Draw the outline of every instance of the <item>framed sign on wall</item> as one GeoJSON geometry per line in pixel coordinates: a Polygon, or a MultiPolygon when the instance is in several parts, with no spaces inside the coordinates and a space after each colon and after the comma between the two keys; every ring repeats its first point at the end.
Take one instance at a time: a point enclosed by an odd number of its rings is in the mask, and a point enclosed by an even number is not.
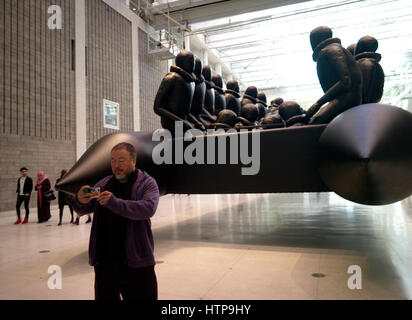
{"type": "Polygon", "coordinates": [[[118,103],[104,99],[103,100],[103,110],[104,120],[103,118],[104,123],[104,127],[107,128],[111,129],[120,130],[119,117],[119,103],[118,103]]]}

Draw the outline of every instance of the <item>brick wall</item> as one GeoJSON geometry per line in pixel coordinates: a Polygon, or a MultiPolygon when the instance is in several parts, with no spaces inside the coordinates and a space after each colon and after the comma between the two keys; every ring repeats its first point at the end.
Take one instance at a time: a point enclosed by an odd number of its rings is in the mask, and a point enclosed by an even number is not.
{"type": "Polygon", "coordinates": [[[120,121],[120,131],[133,131],[133,94],[132,59],[133,55],[132,48],[132,23],[100,0],[86,0],[87,23],[86,25],[87,61],[87,145],[88,147],[102,137],[110,133],[117,132],[116,130],[104,128],[103,117],[103,99],[119,103],[120,121]]]}
{"type": "Polygon", "coordinates": [[[74,37],[74,6],[71,0],[56,0],[24,1],[2,0],[0,4],[0,23],[2,27],[0,31],[1,46],[0,53],[0,133],[16,135],[40,137],[61,140],[72,140],[74,129],[74,73],[71,69],[71,41],[74,37]],[[46,10],[53,4],[60,5],[64,15],[63,19],[64,23],[62,30],[50,30],[47,26],[49,15],[46,10]]]}
{"type": "MultiPolygon", "coordinates": [[[[27,137],[23,139],[19,136],[15,135],[0,135],[0,166],[1,170],[0,181],[1,186],[0,197],[0,211],[14,210],[16,199],[16,186],[17,180],[20,176],[19,169],[24,166],[29,169],[29,175],[35,184],[38,170],[42,170],[47,174],[53,186],[60,173],[61,169],[69,169],[74,165],[75,159],[75,149],[74,144],[70,141],[57,141],[50,139],[35,137],[27,137]]],[[[30,207],[37,207],[36,196],[31,199],[30,207]]],[[[56,200],[53,204],[57,204],[56,200]]]]}
{"type": "MultiPolygon", "coordinates": [[[[15,189],[20,167],[25,166],[29,168],[29,175],[35,179],[38,170],[43,170],[48,174],[53,184],[63,168],[70,169],[75,162],[75,71],[72,64],[73,58],[72,41],[75,45],[75,0],[1,0],[0,5],[0,184],[0,211],[14,210],[15,204],[15,189]],[[50,5],[58,5],[62,8],[63,18],[63,30],[50,30],[47,25],[50,16],[47,12],[50,5]]],[[[87,85],[87,145],[89,146],[103,136],[114,131],[103,127],[103,98],[120,103],[120,129],[126,131],[133,131],[132,38],[131,22],[119,14],[101,0],[86,0],[87,85]]],[[[160,127],[160,119],[153,111],[153,103],[161,80],[168,71],[166,61],[161,61],[147,53],[147,35],[139,29],[139,44],[140,118],[142,131],[152,131],[160,127]]],[[[37,206],[35,197],[31,202],[31,207],[37,206]]]]}
{"type": "MultiPolygon", "coordinates": [[[[74,0],[1,0],[0,5],[0,171],[0,211],[11,210],[15,207],[16,195],[15,196],[16,181],[19,176],[19,167],[28,166],[30,177],[35,178],[38,170],[44,170],[54,183],[61,169],[71,167],[75,160],[75,124],[74,119],[75,109],[74,72],[72,68],[72,54],[71,43],[74,38],[74,0]],[[50,30],[47,23],[50,16],[47,12],[50,5],[58,5],[62,8],[63,18],[63,30],[50,30]]],[[[31,201],[31,207],[36,206],[36,199],[31,201]]]]}

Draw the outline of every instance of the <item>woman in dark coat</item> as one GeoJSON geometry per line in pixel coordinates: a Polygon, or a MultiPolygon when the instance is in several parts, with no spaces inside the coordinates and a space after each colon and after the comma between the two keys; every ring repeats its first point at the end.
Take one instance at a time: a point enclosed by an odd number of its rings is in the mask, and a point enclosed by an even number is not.
{"type": "MultiPolygon", "coordinates": [[[[62,226],[62,219],[64,207],[66,205],[68,205],[71,215],[71,219],[70,223],[73,223],[74,219],[73,218],[73,209],[71,204],[72,196],[64,192],[60,191],[58,191],[58,195],[59,215],[59,221],[58,226],[62,226]]],[[[57,179],[56,184],[67,174],[67,170],[62,169],[64,170],[61,171],[61,175],[59,179],[57,179]]]]}
{"type": "Polygon", "coordinates": [[[38,223],[40,223],[47,222],[50,218],[51,217],[50,210],[50,204],[47,200],[45,195],[51,188],[50,180],[48,179],[46,175],[43,171],[39,171],[37,177],[37,182],[35,188],[36,191],[38,191],[37,203],[38,219],[38,223]]]}

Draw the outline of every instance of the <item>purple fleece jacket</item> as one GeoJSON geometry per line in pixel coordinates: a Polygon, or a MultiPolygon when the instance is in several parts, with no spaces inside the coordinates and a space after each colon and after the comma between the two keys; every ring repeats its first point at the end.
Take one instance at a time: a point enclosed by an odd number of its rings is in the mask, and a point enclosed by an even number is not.
{"type": "MultiPolygon", "coordinates": [[[[159,190],[156,181],[149,175],[146,172],[136,169],[139,173],[136,181],[132,187],[131,200],[124,200],[117,198],[113,195],[106,205],[107,208],[124,218],[128,219],[126,233],[125,249],[128,267],[133,268],[141,268],[155,265],[154,252],[154,242],[151,227],[151,223],[150,219],[155,213],[158,205],[159,197],[159,190]]],[[[97,240],[96,233],[97,221],[96,216],[98,213],[97,207],[99,204],[95,198],[87,204],[81,204],[78,200],[76,195],[72,202],[73,208],[79,215],[83,215],[94,212],[89,245],[89,262],[91,266],[95,266],[97,262],[96,251],[96,244],[97,240]]],[[[102,192],[104,191],[108,182],[112,176],[108,176],[97,183],[94,187],[100,187],[102,192]]]]}

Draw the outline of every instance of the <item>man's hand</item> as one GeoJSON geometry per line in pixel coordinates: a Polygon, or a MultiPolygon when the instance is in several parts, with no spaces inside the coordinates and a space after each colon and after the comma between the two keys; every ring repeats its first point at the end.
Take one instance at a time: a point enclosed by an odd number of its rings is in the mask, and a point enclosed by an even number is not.
{"type": "Polygon", "coordinates": [[[108,191],[103,191],[105,192],[102,192],[97,200],[101,206],[105,206],[108,202],[110,199],[112,195],[112,193],[108,191]]]}
{"type": "Polygon", "coordinates": [[[85,204],[89,203],[92,199],[90,194],[84,192],[84,189],[89,188],[91,187],[88,185],[84,185],[86,186],[81,187],[77,194],[77,198],[80,203],[85,204]]]}

